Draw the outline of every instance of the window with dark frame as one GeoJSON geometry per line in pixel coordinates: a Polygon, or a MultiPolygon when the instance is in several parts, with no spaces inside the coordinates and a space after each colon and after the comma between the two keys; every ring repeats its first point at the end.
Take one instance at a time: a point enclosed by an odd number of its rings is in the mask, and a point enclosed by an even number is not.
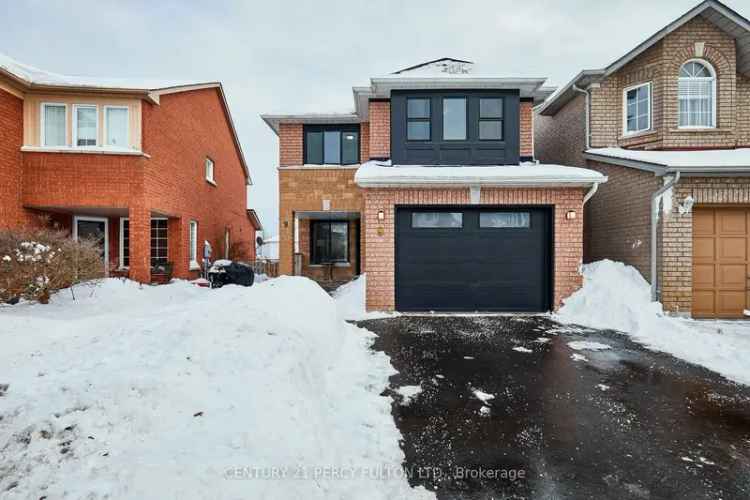
{"type": "Polygon", "coordinates": [[[352,127],[310,126],[305,128],[305,154],[304,163],[316,165],[326,164],[335,165],[349,165],[359,163],[359,131],[352,127]]]}
{"type": "Polygon", "coordinates": [[[121,231],[122,233],[120,238],[121,250],[121,254],[122,256],[120,264],[121,268],[129,268],[129,219],[123,219],[121,223],[121,231]]]}
{"type": "Polygon", "coordinates": [[[429,141],[431,138],[431,107],[429,98],[407,98],[407,140],[412,141],[429,141]]]}
{"type": "Polygon", "coordinates": [[[479,98],[479,140],[490,140],[497,141],[503,139],[503,98],[479,98]]]}
{"type": "Polygon", "coordinates": [[[311,264],[344,263],[348,262],[348,221],[311,221],[311,254],[310,258],[311,264]]]}

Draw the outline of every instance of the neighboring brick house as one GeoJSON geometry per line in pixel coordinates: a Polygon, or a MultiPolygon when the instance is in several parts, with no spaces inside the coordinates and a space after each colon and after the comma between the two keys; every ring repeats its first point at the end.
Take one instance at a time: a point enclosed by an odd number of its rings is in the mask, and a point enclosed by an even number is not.
{"type": "Polygon", "coordinates": [[[660,300],[669,312],[697,317],[740,318],[750,306],[750,148],[750,60],[750,21],[716,0],[704,1],[604,69],[582,71],[570,83],[536,109],[535,129],[536,153],[542,162],[563,162],[597,170],[610,178],[585,209],[585,261],[609,258],[635,266],[651,282],[653,298],[660,300]]]}
{"type": "Polygon", "coordinates": [[[101,242],[104,264],[110,274],[127,275],[141,282],[150,282],[172,264],[174,277],[186,278],[197,277],[202,261],[204,241],[211,242],[214,258],[232,256],[254,259],[256,219],[248,215],[246,190],[250,177],[220,83],[156,83],[71,77],[45,72],[0,55],[0,229],[49,223],[71,232],[72,237],[93,237],[101,242]]]}
{"type": "Polygon", "coordinates": [[[262,117],[279,137],[280,274],[302,274],[323,281],[340,281],[367,272],[366,300],[368,310],[455,311],[545,311],[555,308],[582,283],[578,270],[582,257],[582,210],[588,194],[607,178],[594,171],[555,165],[541,165],[534,161],[532,109],[554,90],[543,86],[544,79],[506,78],[466,61],[444,58],[371,79],[368,87],[354,87],[354,113],[267,115],[262,117]]]}

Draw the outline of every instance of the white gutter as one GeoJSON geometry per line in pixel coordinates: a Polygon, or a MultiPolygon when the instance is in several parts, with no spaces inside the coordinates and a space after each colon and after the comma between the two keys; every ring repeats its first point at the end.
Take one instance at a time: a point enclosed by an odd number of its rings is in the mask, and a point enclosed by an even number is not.
{"type": "Polygon", "coordinates": [[[573,84],[572,89],[577,92],[585,94],[585,150],[590,149],[590,99],[590,94],[588,90],[582,89],[575,84],[573,84]]]}
{"type": "Polygon", "coordinates": [[[658,301],[657,272],[657,236],[658,214],[658,201],[661,195],[670,189],[680,181],[681,174],[678,169],[672,179],[651,195],[651,231],[650,254],[651,295],[651,301],[658,301]]]}
{"type": "Polygon", "coordinates": [[[590,199],[596,193],[598,189],[599,183],[594,183],[587,193],[584,197],[582,204],[583,205],[585,205],[590,199]]]}

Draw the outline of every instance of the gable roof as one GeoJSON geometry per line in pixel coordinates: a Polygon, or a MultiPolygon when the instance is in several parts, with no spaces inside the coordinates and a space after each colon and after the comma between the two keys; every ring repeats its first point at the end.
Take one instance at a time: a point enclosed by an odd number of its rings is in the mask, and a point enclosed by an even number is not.
{"type": "Polygon", "coordinates": [[[64,75],[43,70],[16,60],[0,52],[0,77],[4,76],[21,89],[31,91],[74,91],[138,95],[158,106],[160,96],[176,93],[212,88],[216,88],[219,94],[248,184],[252,184],[250,173],[236,130],[221,82],[216,81],[202,82],[179,80],[170,80],[115,78],[64,75]]]}
{"type": "Polygon", "coordinates": [[[559,91],[537,108],[537,113],[550,116],[555,114],[577,94],[575,87],[584,88],[605,78],[623,67],[669,34],[676,30],[697,16],[701,16],[728,34],[736,39],[737,55],[737,71],[750,76],[750,21],[732,9],[717,0],[705,0],[666,26],[606,67],[600,69],[584,70],[559,91]]]}

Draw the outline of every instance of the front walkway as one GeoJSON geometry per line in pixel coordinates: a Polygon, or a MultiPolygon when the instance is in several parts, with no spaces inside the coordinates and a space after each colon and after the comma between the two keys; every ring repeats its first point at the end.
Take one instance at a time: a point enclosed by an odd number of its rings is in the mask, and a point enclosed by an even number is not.
{"type": "Polygon", "coordinates": [[[388,354],[399,373],[391,378],[394,418],[404,438],[405,464],[413,485],[423,485],[447,499],[526,498],[750,498],[750,389],[730,382],[709,371],[665,355],[646,350],[621,334],[560,325],[544,317],[399,317],[359,323],[379,335],[374,348],[388,354]],[[569,344],[583,339],[594,344],[569,344]]]}

